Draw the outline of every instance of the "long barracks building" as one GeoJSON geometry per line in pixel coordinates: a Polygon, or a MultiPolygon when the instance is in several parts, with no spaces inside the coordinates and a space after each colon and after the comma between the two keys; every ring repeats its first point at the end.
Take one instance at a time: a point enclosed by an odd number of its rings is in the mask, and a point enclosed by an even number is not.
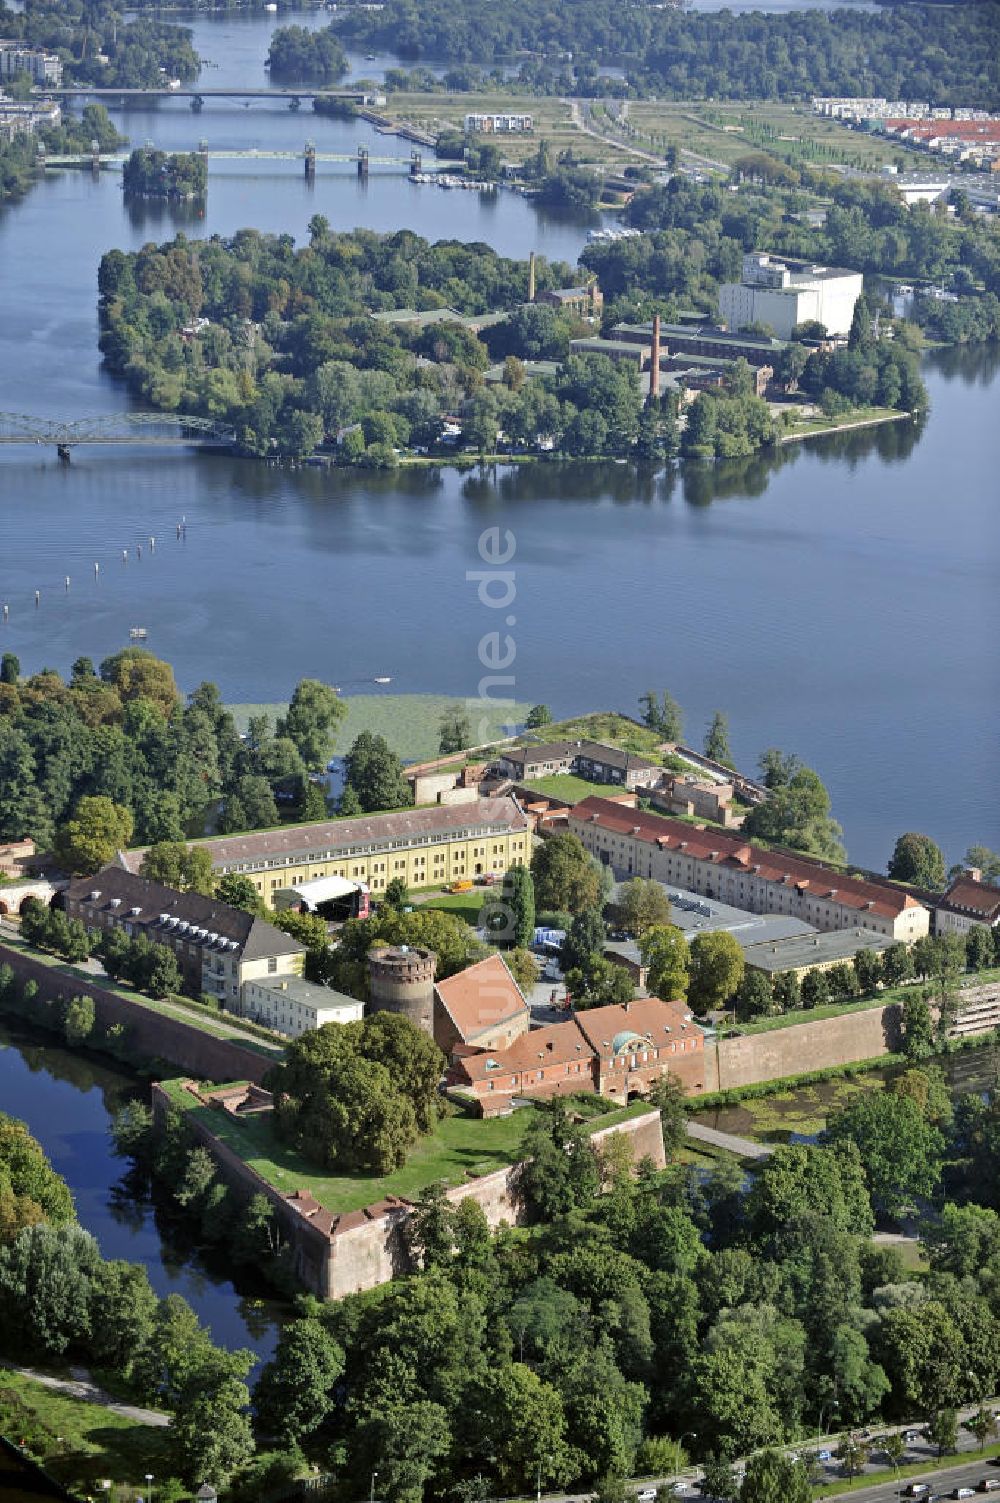
{"type": "Polygon", "coordinates": [[[620,875],[639,876],[677,885],[751,912],[788,915],[803,920],[822,932],[862,926],[907,944],[929,932],[929,910],[914,897],[894,885],[856,878],[805,856],[754,846],[741,835],[649,814],[602,797],[587,797],[568,812],[568,827],[595,857],[620,875]]]}
{"type": "MultiPolygon", "coordinates": [[[[467,879],[526,863],[530,857],[530,822],[514,798],[483,798],[467,803],[397,811],[354,818],[280,827],[271,830],[200,840],[193,844],[208,851],[218,877],[234,872],[248,876],[270,906],[277,891],[319,877],[337,876],[366,883],[374,894],[382,893],[391,879],[402,878],[410,888],[467,879]]],[[[129,870],[138,872],[145,851],[139,849],[126,852],[120,858],[129,870]]]]}

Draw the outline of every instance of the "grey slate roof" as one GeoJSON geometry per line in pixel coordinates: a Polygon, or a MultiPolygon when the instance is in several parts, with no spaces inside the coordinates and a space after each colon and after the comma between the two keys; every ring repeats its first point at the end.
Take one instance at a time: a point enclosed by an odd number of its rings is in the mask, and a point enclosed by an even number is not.
{"type": "Polygon", "coordinates": [[[243,961],[259,960],[281,955],[305,954],[305,947],[271,923],[228,905],[216,898],[190,892],[182,893],[142,877],[118,865],[108,865],[94,876],[75,879],[66,890],[67,901],[87,903],[97,893],[92,905],[97,911],[123,919],[128,918],[155,939],[168,933],[174,936],[182,923],[205,933],[192,935],[192,941],[205,948],[211,946],[210,936],[215,934],[220,950],[225,942],[238,946],[243,961]]]}
{"type": "MultiPolygon", "coordinates": [[[[209,852],[214,870],[230,869],[244,863],[253,866],[293,864],[296,860],[335,860],[352,853],[383,849],[386,842],[397,840],[418,843],[436,838],[471,838],[497,830],[520,831],[529,829],[527,818],[512,798],[482,798],[473,803],[434,806],[422,809],[408,809],[353,818],[283,826],[271,830],[203,839],[191,843],[209,852]]],[[[120,858],[130,870],[137,871],[145,851],[138,849],[125,852],[120,858]]]]}

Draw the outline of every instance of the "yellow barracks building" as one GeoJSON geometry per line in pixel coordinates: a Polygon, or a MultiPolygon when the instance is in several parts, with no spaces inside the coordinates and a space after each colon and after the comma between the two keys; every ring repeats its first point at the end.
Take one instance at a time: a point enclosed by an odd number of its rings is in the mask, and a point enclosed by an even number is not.
{"type": "MultiPolygon", "coordinates": [[[[507,870],[530,859],[530,821],[513,798],[481,798],[468,803],[403,810],[348,819],[296,825],[195,841],[194,845],[209,851],[216,876],[237,873],[249,876],[269,907],[277,891],[318,877],[337,876],[366,883],[374,896],[384,891],[390,880],[401,877],[409,887],[436,885],[507,870]]],[[[138,872],[145,851],[137,848],[118,857],[130,871],[138,872]]]]}

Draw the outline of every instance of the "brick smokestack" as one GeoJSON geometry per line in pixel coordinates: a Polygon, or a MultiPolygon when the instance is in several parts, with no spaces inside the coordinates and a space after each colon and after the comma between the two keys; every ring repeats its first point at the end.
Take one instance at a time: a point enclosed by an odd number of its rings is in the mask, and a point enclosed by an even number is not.
{"type": "Polygon", "coordinates": [[[536,290],[536,260],[535,253],[533,250],[529,256],[528,281],[528,302],[532,304],[535,300],[536,290]]]}
{"type": "Polygon", "coordinates": [[[658,398],[660,390],[660,316],[657,312],[653,319],[649,392],[650,399],[658,398]]]}

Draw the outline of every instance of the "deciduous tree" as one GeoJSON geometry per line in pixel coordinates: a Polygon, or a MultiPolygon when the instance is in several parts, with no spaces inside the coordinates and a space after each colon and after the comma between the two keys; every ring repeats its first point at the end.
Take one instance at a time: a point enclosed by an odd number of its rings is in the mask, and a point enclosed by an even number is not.
{"type": "Polygon", "coordinates": [[[390,749],[384,737],[365,731],[356,738],[345,758],[345,773],[347,785],[354,790],[362,811],[390,810],[412,804],[410,790],[404,776],[400,760],[390,749]]]}
{"type": "Polygon", "coordinates": [[[278,724],[277,734],[291,739],[308,769],[324,768],[332,755],[339,726],[347,714],[347,706],[335,689],[317,680],[303,678],[296,686],[286,715],[278,724]]]}
{"type": "Polygon", "coordinates": [[[690,946],[690,970],[688,988],[688,998],[693,1009],[703,1016],[714,1009],[721,1007],[734,995],[743,979],[745,967],[743,952],[737,940],[725,930],[696,935],[690,946]]]}
{"type": "Polygon", "coordinates": [[[569,831],[545,837],[535,850],[531,860],[531,870],[535,885],[536,904],[540,910],[566,910],[573,914],[595,909],[601,899],[601,882],[597,866],[576,836],[569,831]]]}
{"type": "Polygon", "coordinates": [[[622,928],[639,941],[650,928],[669,924],[671,917],[670,904],[662,884],[654,880],[635,877],[624,884],[619,895],[617,905],[619,922],[622,928]]]}
{"type": "Polygon", "coordinates": [[[936,890],[943,889],[946,881],[946,866],[942,851],[929,836],[909,831],[898,838],[887,868],[888,875],[894,880],[936,890]]]}
{"type": "Polygon", "coordinates": [[[682,1000],[686,997],[689,983],[690,952],[682,931],[674,925],[652,927],[644,936],[640,945],[641,958],[647,969],[647,987],[651,995],[657,996],[664,1000],[682,1000]]]}
{"type": "Polygon", "coordinates": [[[96,872],[112,860],[117,851],[126,849],[132,836],[133,820],[129,810],[102,796],[85,796],[78,801],[72,817],[65,822],[58,832],[55,850],[59,863],[73,875],[88,875],[96,872]]]}
{"type": "Polygon", "coordinates": [[[316,1318],[300,1318],[287,1323],[282,1329],[274,1356],[264,1367],[255,1385],[254,1404],[259,1426],[264,1433],[297,1441],[311,1434],[323,1424],[335,1401],[334,1386],[344,1369],[344,1351],[316,1318]]]}
{"type": "Polygon", "coordinates": [[[253,915],[262,915],[265,911],[263,900],[252,879],[242,874],[231,872],[224,875],[215,887],[215,896],[222,902],[253,915]]]}

